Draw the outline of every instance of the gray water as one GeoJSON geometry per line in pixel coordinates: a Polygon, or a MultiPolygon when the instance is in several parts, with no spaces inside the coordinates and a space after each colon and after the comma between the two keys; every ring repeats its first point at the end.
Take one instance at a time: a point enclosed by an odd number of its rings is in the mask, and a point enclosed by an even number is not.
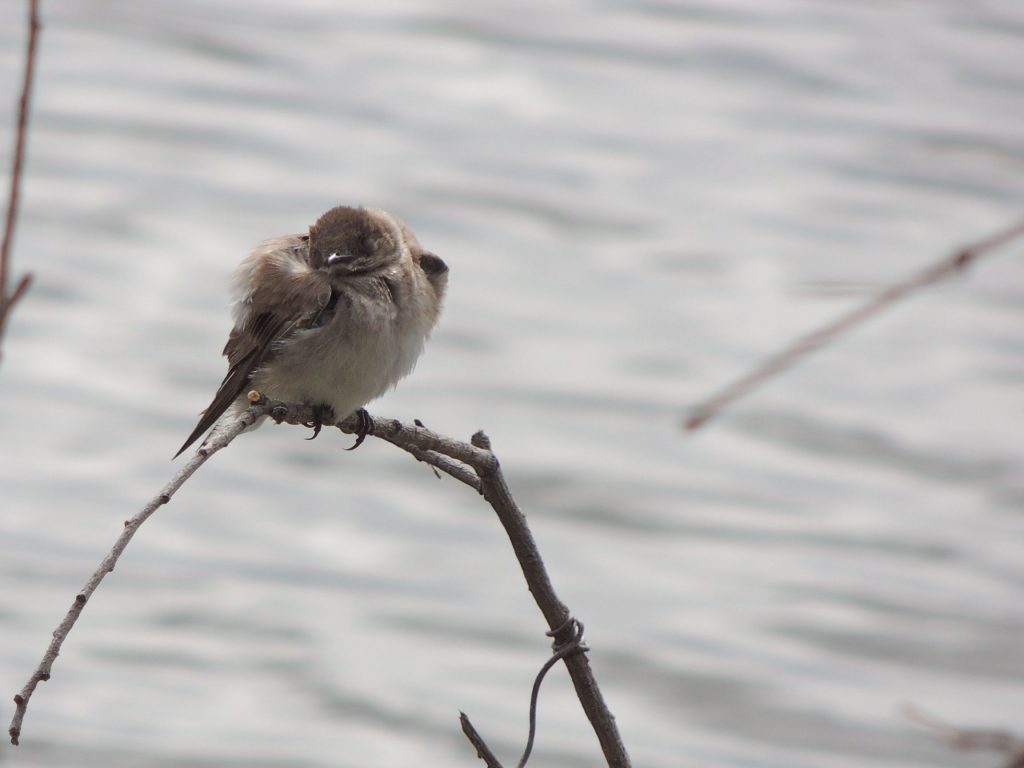
{"type": "MultiPolygon", "coordinates": [[[[130,516],[172,475],[172,456],[223,376],[229,273],[256,241],[301,230],[336,203],[375,205],[397,213],[452,269],[446,313],[416,372],[371,409],[463,438],[485,427],[532,526],[560,596],[586,624],[593,666],[636,766],[866,767],[997,766],[999,756],[954,753],[899,712],[907,701],[958,725],[1024,729],[1024,439],[1024,246],[1012,245],[951,282],[926,291],[744,400],[696,436],[679,431],[688,408],[777,348],[963,243],[1019,219],[1024,199],[1024,5],[1002,2],[442,2],[47,0],[16,265],[37,278],[3,340],[0,449],[0,721],[70,602],[130,516]]],[[[507,765],[514,764],[525,739],[528,689],[548,650],[544,627],[494,515],[474,493],[376,440],[345,454],[350,437],[267,425],[217,456],[145,526],[91,602],[29,710],[21,747],[0,746],[2,766],[147,766],[371,767],[479,765],[455,720],[464,709],[507,765]]],[[[534,766],[599,766],[601,753],[560,667],[543,690],[534,766]]],[[[24,35],[23,2],[0,4],[2,147],[8,153],[24,35]]]]}

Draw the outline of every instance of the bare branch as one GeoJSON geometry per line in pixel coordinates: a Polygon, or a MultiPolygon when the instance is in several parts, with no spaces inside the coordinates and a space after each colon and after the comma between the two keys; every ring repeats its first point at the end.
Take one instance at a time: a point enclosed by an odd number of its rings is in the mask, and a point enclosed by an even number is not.
{"type": "MultiPolygon", "coordinates": [[[[476,476],[478,484],[466,473],[450,473],[448,465],[432,464],[480,492],[496,512],[509,538],[529,588],[554,635],[556,645],[560,647],[572,642],[576,628],[568,609],[557,596],[525,518],[511,494],[489,440],[483,432],[476,432],[469,445],[438,434],[419,425],[409,426],[395,420],[370,417],[371,433],[427,462],[430,453],[445,456],[467,466],[476,476]]],[[[594,729],[608,764],[612,768],[628,768],[630,762],[613,717],[604,700],[584,652],[567,655],[564,660],[585,713],[594,729]]],[[[297,424],[312,422],[314,415],[311,407],[272,402],[269,413],[276,421],[297,424]]],[[[353,415],[333,424],[348,434],[358,433],[361,421],[353,415]]]]}
{"type": "Polygon", "coordinates": [[[754,370],[720,390],[694,408],[683,426],[688,431],[696,430],[733,402],[790,367],[802,358],[834,340],[838,336],[863,323],[917,290],[937,282],[961,271],[979,258],[992,252],[1024,234],[1024,222],[1020,222],[991,236],[964,247],[905,281],[885,289],[867,302],[797,341],[769,358],[754,370]]]}
{"type": "Polygon", "coordinates": [[[29,28],[24,75],[19,103],[15,146],[4,232],[0,253],[0,341],[2,339],[8,317],[16,304],[26,292],[31,282],[31,273],[21,277],[14,291],[8,294],[8,285],[10,265],[10,254],[16,221],[26,141],[30,97],[34,76],[38,34],[40,27],[38,8],[38,0],[29,0],[28,13],[29,28]]]}
{"type": "MultiPolygon", "coordinates": [[[[604,701],[587,659],[585,646],[580,645],[582,627],[571,619],[568,608],[557,597],[525,518],[510,493],[488,438],[480,431],[467,444],[431,431],[418,423],[411,426],[396,420],[369,416],[370,434],[387,441],[481,493],[497,514],[509,537],[530,590],[550,627],[556,650],[553,660],[564,660],[584,710],[593,727],[610,768],[629,768],[630,762],[613,717],[604,701]]],[[[268,415],[279,423],[306,424],[316,420],[313,407],[272,401],[251,391],[252,406],[228,429],[203,445],[182,469],[144,509],[125,523],[125,528],[110,552],[80,592],[57,630],[41,662],[24,688],[15,698],[17,708],[9,730],[12,742],[17,745],[28,702],[39,681],[49,679],[51,669],[63,643],[92,593],[114,566],[136,531],[160,506],[167,503],[182,484],[214,453],[224,447],[261,416],[268,415]]],[[[322,423],[356,435],[366,423],[354,414],[341,420],[322,423]]]]}

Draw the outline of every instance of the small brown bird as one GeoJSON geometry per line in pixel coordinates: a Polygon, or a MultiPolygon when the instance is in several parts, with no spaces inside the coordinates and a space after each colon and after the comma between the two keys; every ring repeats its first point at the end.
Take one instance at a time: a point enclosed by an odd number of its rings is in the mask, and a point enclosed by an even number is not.
{"type": "Polygon", "coordinates": [[[215,396],[175,458],[207,430],[233,422],[248,405],[247,392],[254,389],[275,400],[308,404],[339,417],[346,416],[387,391],[412,370],[439,316],[449,270],[443,259],[425,250],[402,222],[380,209],[337,207],[325,212],[306,234],[280,237],[261,243],[240,265],[236,274],[233,315],[235,323],[223,352],[230,367],[215,396]]]}

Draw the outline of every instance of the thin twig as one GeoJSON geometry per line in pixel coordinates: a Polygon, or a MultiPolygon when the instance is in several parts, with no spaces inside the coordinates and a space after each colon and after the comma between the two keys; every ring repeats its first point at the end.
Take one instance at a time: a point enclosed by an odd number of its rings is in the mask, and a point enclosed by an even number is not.
{"type": "Polygon", "coordinates": [[[8,317],[16,304],[26,292],[31,282],[32,274],[22,276],[13,292],[7,293],[10,267],[10,254],[16,221],[26,142],[30,97],[34,76],[38,34],[40,27],[38,8],[38,0],[29,0],[28,11],[28,22],[29,26],[24,75],[19,103],[16,137],[3,239],[0,248],[0,341],[2,339],[8,317]]]}
{"type": "MultiPolygon", "coordinates": [[[[480,431],[467,443],[438,434],[418,424],[410,426],[396,420],[369,416],[370,434],[389,442],[481,493],[494,509],[507,532],[530,590],[549,625],[557,648],[570,647],[576,638],[577,624],[570,620],[569,610],[557,597],[525,518],[512,497],[487,437],[480,431]]],[[[250,392],[253,404],[237,422],[215,439],[203,444],[197,453],[150,504],[126,523],[125,530],[99,568],[80,593],[58,629],[41,663],[21,693],[15,697],[17,708],[10,730],[12,743],[17,744],[22,722],[29,699],[39,681],[48,679],[53,661],[92,592],[113,566],[139,526],[161,505],[167,503],[173,494],[209,456],[226,445],[260,416],[268,415],[279,423],[301,424],[313,422],[316,416],[312,407],[272,401],[250,392]]],[[[593,727],[610,768],[629,768],[630,762],[613,717],[603,699],[585,652],[561,654],[584,710],[593,727]]],[[[322,426],[334,426],[349,434],[358,434],[365,423],[353,414],[339,421],[324,422],[322,426]]]]}
{"type": "Polygon", "coordinates": [[[797,361],[901,300],[914,291],[937,282],[961,271],[982,256],[990,253],[1024,234],[1024,222],[1020,222],[991,236],[964,247],[905,281],[887,288],[862,305],[800,339],[769,358],[752,371],[717,392],[694,408],[684,424],[685,430],[696,430],[733,402],[793,365],[797,361]]]}
{"type": "Polygon", "coordinates": [[[110,551],[90,578],[76,596],[60,625],[53,633],[51,641],[39,664],[20,693],[14,697],[16,708],[8,731],[12,744],[18,745],[23,720],[30,700],[39,682],[49,680],[52,667],[66,638],[77,621],[90,597],[108,573],[112,572],[119,558],[141,525],[161,506],[168,503],[179,488],[208,458],[231,442],[240,433],[268,410],[266,404],[254,404],[231,427],[203,446],[141,511],[131,518],[125,521],[123,530],[110,551]]]}
{"type": "Polygon", "coordinates": [[[1024,740],[1007,731],[986,729],[966,729],[951,725],[911,704],[905,704],[902,708],[903,713],[907,718],[932,730],[952,748],[963,751],[974,750],[982,750],[1002,753],[1008,756],[1008,762],[1004,763],[1004,768],[1022,768],[1024,764],[1024,740]]]}

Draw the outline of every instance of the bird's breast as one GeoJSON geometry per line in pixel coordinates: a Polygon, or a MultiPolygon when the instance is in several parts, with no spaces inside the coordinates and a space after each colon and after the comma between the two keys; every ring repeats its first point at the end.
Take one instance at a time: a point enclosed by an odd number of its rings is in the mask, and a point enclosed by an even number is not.
{"type": "Polygon", "coordinates": [[[423,349],[432,321],[421,312],[406,312],[393,302],[376,300],[371,296],[342,294],[332,316],[323,326],[300,331],[281,345],[274,357],[253,379],[254,386],[274,398],[292,402],[331,405],[339,419],[383,394],[412,370],[423,349]]]}

